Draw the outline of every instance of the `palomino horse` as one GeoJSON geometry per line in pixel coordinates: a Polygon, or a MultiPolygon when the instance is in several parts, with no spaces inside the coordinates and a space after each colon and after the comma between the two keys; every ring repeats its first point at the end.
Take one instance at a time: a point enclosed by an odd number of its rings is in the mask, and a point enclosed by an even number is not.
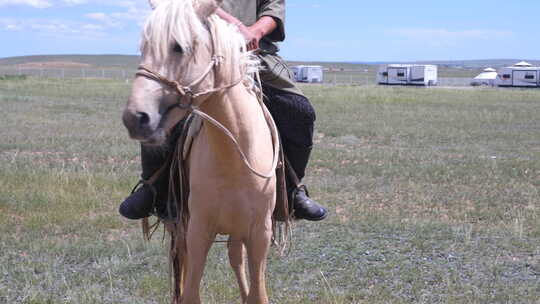
{"type": "Polygon", "coordinates": [[[173,303],[200,303],[199,289],[207,254],[218,233],[228,235],[229,258],[238,282],[243,303],[268,303],[265,284],[266,260],[273,233],[272,218],[276,197],[276,181],[275,170],[278,153],[277,129],[253,88],[253,79],[248,76],[248,70],[257,64],[245,50],[245,41],[234,26],[228,24],[214,14],[218,4],[215,0],[150,0],[154,10],[148,19],[143,31],[141,47],[141,62],[123,116],[123,121],[131,137],[145,144],[161,145],[174,125],[190,112],[203,118],[203,126],[194,140],[186,164],[190,181],[188,203],[189,216],[183,223],[165,224],[172,237],[172,251],[176,251],[172,264],[176,277],[173,303]],[[244,257],[247,251],[250,283],[248,288],[244,267],[244,257]]]}

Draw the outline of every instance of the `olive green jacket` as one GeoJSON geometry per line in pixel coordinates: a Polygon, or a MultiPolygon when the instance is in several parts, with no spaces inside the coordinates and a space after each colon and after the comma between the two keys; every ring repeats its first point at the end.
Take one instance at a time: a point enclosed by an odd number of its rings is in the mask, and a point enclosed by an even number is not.
{"type": "Polygon", "coordinates": [[[261,61],[262,68],[260,74],[263,84],[278,89],[296,94],[303,95],[300,89],[295,86],[292,73],[282,58],[276,54],[279,49],[276,43],[285,40],[285,0],[224,0],[221,6],[221,8],[238,19],[247,26],[254,24],[259,18],[266,16],[270,16],[276,21],[277,25],[276,29],[271,33],[261,39],[259,44],[260,48],[259,58],[261,61]]]}
{"type": "Polygon", "coordinates": [[[247,26],[254,24],[259,19],[264,16],[268,16],[273,17],[277,24],[277,28],[271,33],[265,37],[265,40],[269,40],[275,42],[283,41],[285,38],[284,24],[285,18],[285,0],[224,0],[221,6],[224,10],[238,19],[247,26]]]}

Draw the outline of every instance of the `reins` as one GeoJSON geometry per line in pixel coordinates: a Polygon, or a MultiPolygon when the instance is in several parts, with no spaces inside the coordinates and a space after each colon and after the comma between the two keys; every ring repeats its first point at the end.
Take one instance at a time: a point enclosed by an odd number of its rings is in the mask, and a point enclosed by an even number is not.
{"type": "Polygon", "coordinates": [[[270,178],[274,176],[278,161],[279,157],[279,142],[277,132],[277,128],[273,120],[268,118],[269,114],[264,104],[261,104],[266,121],[271,130],[271,134],[273,143],[274,154],[273,155],[273,160],[271,168],[268,173],[261,173],[252,167],[244,152],[242,150],[239,144],[232,133],[224,126],[216,120],[207,114],[194,107],[192,107],[191,111],[205,120],[212,124],[219,129],[223,131],[224,134],[228,136],[230,140],[234,143],[234,146],[245,164],[252,173],[262,178],[270,178]]]}
{"type": "MultiPolygon", "coordinates": [[[[231,88],[239,84],[243,80],[243,76],[229,84],[215,88],[194,92],[193,87],[203,81],[214,68],[220,64],[224,57],[219,55],[214,55],[209,64],[202,74],[188,85],[184,86],[177,81],[169,79],[145,65],[139,65],[136,76],[142,76],[164,84],[174,89],[180,98],[174,107],[178,107],[199,116],[223,132],[232,142],[235,148],[241,157],[244,163],[252,173],[262,178],[270,178],[275,175],[275,171],[278,165],[279,153],[280,149],[277,128],[267,109],[262,100],[262,94],[256,98],[263,111],[267,124],[271,131],[271,135],[274,149],[272,166],[268,173],[262,173],[256,170],[250,163],[235,137],[228,129],[215,119],[200,110],[198,106],[193,105],[194,98],[213,93],[231,88]],[[181,102],[181,96],[187,96],[189,100],[186,105],[181,102]]],[[[260,81],[257,74],[257,78],[260,85],[260,81]]]]}

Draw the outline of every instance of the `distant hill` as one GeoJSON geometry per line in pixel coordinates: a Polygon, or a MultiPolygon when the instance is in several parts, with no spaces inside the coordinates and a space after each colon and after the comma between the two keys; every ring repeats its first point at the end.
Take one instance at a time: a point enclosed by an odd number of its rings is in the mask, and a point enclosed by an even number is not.
{"type": "Polygon", "coordinates": [[[64,64],[73,63],[77,63],[98,68],[117,68],[134,69],[138,64],[139,60],[139,56],[133,55],[37,55],[33,56],[26,56],[16,57],[0,58],[0,65],[10,65],[35,64],[60,63],[64,64]]]}
{"type": "MultiPolygon", "coordinates": [[[[540,65],[540,60],[518,59],[481,59],[477,60],[447,60],[449,61],[439,60],[429,61],[429,60],[409,62],[372,62],[367,64],[378,64],[401,63],[430,64],[434,64],[439,66],[460,68],[471,69],[478,69],[482,68],[491,67],[497,68],[499,67],[510,66],[518,62],[523,61],[529,62],[533,65],[538,66],[540,65]]],[[[366,64],[365,62],[351,62],[357,64],[366,64]]]]}
{"type": "MultiPolygon", "coordinates": [[[[6,66],[13,65],[40,66],[38,65],[49,66],[56,63],[63,66],[76,63],[87,66],[88,65],[99,68],[135,68],[139,62],[139,56],[133,55],[35,55],[33,56],[27,56],[0,58],[0,65],[6,66]]],[[[318,62],[296,61],[288,61],[290,65],[304,64],[305,65],[321,65],[328,68],[349,70],[354,69],[365,69],[374,66],[367,64],[361,64],[341,62],[318,62]]]]}
{"type": "MultiPolygon", "coordinates": [[[[333,72],[337,73],[344,72],[359,72],[371,74],[375,72],[380,64],[395,63],[408,63],[435,64],[439,66],[439,77],[475,77],[483,68],[490,67],[497,68],[515,64],[523,59],[482,59],[479,60],[426,61],[406,62],[323,62],[301,61],[288,61],[288,65],[320,65],[324,67],[327,72],[333,72]]],[[[135,55],[116,55],[42,55],[0,58],[0,66],[13,66],[15,65],[26,68],[89,68],[112,69],[135,69],[139,62],[139,56],[135,55]]],[[[540,60],[525,60],[534,65],[540,65],[540,60]]]]}
{"type": "MultiPolygon", "coordinates": [[[[0,65],[16,65],[33,63],[64,62],[78,63],[102,68],[104,67],[133,68],[138,64],[139,56],[135,55],[107,55],[40,55],[0,58],[0,65]]],[[[433,61],[400,62],[404,63],[436,64],[441,66],[476,69],[486,67],[498,67],[507,66],[523,60],[524,59],[482,59],[478,60],[465,60],[433,61]]],[[[305,64],[316,64],[324,67],[336,69],[356,70],[369,69],[376,65],[391,63],[401,63],[399,62],[325,62],[303,61],[288,61],[290,65],[305,64]]],[[[540,65],[540,60],[524,60],[534,65],[540,65]]]]}

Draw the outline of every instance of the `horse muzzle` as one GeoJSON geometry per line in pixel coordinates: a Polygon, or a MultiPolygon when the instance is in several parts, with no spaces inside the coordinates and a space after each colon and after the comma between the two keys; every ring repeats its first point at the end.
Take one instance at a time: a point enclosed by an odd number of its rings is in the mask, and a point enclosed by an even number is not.
{"type": "Polygon", "coordinates": [[[122,117],[123,125],[127,128],[130,138],[137,140],[144,144],[153,145],[160,145],[165,141],[166,137],[165,131],[161,128],[158,127],[158,122],[160,121],[160,117],[154,117],[146,112],[138,111],[128,108],[126,108],[123,113],[122,117]]]}

